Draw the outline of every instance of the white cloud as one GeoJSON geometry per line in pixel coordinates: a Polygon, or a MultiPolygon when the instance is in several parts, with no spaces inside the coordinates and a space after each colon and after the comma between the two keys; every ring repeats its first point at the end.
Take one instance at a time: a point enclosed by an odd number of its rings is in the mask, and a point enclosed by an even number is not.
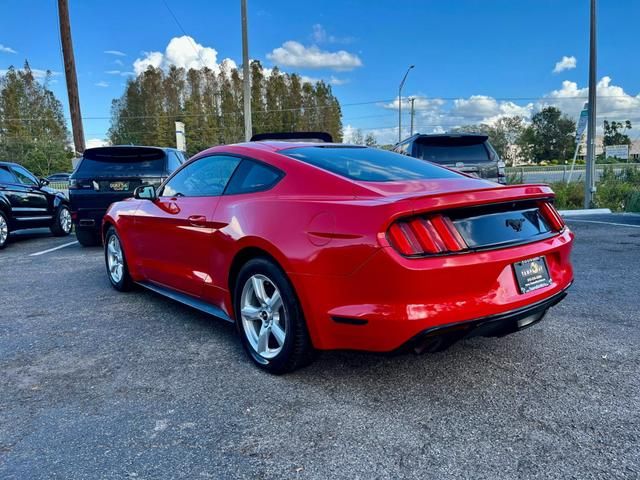
{"type": "Polygon", "coordinates": [[[108,70],[104,73],[111,75],[127,76],[134,75],[134,72],[117,70],[108,70]]]}
{"type": "Polygon", "coordinates": [[[120,66],[124,66],[124,62],[123,61],[119,59],[116,59],[112,62],[116,65],[120,66]]]}
{"type": "Polygon", "coordinates": [[[314,24],[312,27],[312,33],[311,37],[314,43],[318,44],[325,43],[351,43],[354,39],[351,37],[339,37],[332,35],[328,34],[325,28],[320,24],[314,24]]]}
{"type": "Polygon", "coordinates": [[[331,75],[328,81],[329,84],[336,86],[345,85],[343,84],[349,83],[349,79],[334,77],[336,76],[331,75]]]}
{"type": "Polygon", "coordinates": [[[103,88],[109,87],[109,84],[107,82],[103,81],[98,81],[100,82],[95,83],[95,86],[103,88]]]}
{"type": "Polygon", "coordinates": [[[320,81],[320,79],[318,78],[308,76],[304,75],[300,75],[300,79],[302,83],[309,83],[314,84],[320,81]]]}
{"type": "Polygon", "coordinates": [[[224,59],[219,65],[217,61],[217,51],[213,48],[204,46],[197,43],[192,37],[186,36],[172,38],[166,48],[164,53],[160,52],[146,52],[144,57],[135,60],[133,66],[136,76],[145,71],[150,66],[165,69],[172,65],[180,68],[191,69],[201,69],[206,66],[217,73],[222,69],[227,70],[238,67],[232,59],[224,59]]]}
{"type": "Polygon", "coordinates": [[[110,144],[107,140],[95,138],[91,138],[93,139],[88,139],[86,142],[86,148],[94,148],[98,147],[107,146],[110,144]]]}
{"type": "Polygon", "coordinates": [[[16,54],[17,52],[17,51],[9,47],[2,44],[0,44],[0,51],[1,53],[5,53],[16,54]]]}
{"type": "Polygon", "coordinates": [[[345,71],[352,70],[363,65],[361,60],[357,55],[341,50],[334,52],[324,51],[314,45],[307,47],[296,41],[287,41],[280,47],[274,49],[271,53],[267,54],[267,58],[277,64],[283,66],[303,68],[323,68],[332,69],[338,71],[345,71]]]}
{"type": "MultiPolygon", "coordinates": [[[[42,80],[46,78],[48,73],[51,77],[60,76],[62,72],[45,70],[43,69],[31,68],[31,72],[36,80],[42,80]]],[[[9,70],[5,69],[0,69],[0,75],[6,75],[9,70]]],[[[55,79],[52,79],[51,82],[55,84],[55,79]]],[[[15,71],[25,71],[22,69],[18,69],[15,71]]]]}
{"type": "Polygon", "coordinates": [[[126,53],[116,50],[107,50],[103,52],[106,54],[117,56],[126,56],[126,53]]]}
{"type": "Polygon", "coordinates": [[[561,60],[556,63],[552,73],[559,73],[566,70],[575,69],[576,67],[577,61],[575,56],[563,56],[561,60]]]}

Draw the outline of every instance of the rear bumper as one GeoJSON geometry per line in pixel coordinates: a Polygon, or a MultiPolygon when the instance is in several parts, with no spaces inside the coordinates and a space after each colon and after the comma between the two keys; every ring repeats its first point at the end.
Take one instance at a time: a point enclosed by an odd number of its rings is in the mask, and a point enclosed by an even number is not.
{"type": "Polygon", "coordinates": [[[478,336],[491,337],[501,337],[527,328],[537,323],[543,319],[549,309],[557,304],[565,298],[568,288],[544,300],[520,309],[480,319],[429,328],[414,337],[401,347],[412,349],[417,353],[422,353],[438,346],[459,340],[478,336]]]}
{"type": "Polygon", "coordinates": [[[395,350],[418,336],[444,328],[467,323],[474,326],[489,325],[488,321],[498,319],[542,305],[542,317],[547,308],[561,300],[564,292],[574,279],[570,259],[573,235],[567,228],[557,236],[531,244],[496,250],[418,259],[403,258],[391,248],[382,248],[351,275],[290,275],[302,304],[314,346],[319,349],[351,349],[386,352],[395,350]],[[519,291],[513,269],[513,263],[538,256],[545,256],[552,281],[551,285],[523,294],[519,291]]]}
{"type": "Polygon", "coordinates": [[[99,231],[102,224],[102,220],[107,210],[106,208],[101,208],[97,209],[93,208],[79,208],[76,210],[72,211],[72,218],[74,225],[78,228],[89,229],[99,231]]]}

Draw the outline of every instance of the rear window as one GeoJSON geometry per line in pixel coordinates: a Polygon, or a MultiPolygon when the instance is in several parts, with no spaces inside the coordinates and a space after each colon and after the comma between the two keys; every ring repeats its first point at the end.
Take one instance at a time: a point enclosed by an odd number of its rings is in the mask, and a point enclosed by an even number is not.
{"type": "Polygon", "coordinates": [[[466,139],[463,137],[454,139],[427,142],[416,141],[415,152],[417,158],[440,164],[451,165],[461,162],[466,164],[471,163],[481,163],[490,161],[489,153],[484,144],[484,140],[466,139]]]}
{"type": "Polygon", "coordinates": [[[163,150],[157,149],[125,148],[127,147],[110,148],[105,148],[89,149],[85,151],[83,158],[79,165],[77,173],[81,175],[98,175],[102,176],[117,175],[129,175],[133,176],[142,175],[156,175],[161,176],[165,171],[165,154],[163,150]]]}
{"type": "Polygon", "coordinates": [[[347,146],[343,147],[322,147],[318,146],[287,149],[279,152],[285,155],[353,180],[372,182],[381,182],[447,178],[455,178],[461,176],[454,172],[440,168],[420,160],[388,151],[371,148],[347,146]]]}

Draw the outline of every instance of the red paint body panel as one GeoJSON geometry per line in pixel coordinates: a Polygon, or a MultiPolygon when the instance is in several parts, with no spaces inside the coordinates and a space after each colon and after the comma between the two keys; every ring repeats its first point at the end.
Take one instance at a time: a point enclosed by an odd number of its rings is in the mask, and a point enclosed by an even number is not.
{"type": "Polygon", "coordinates": [[[232,263],[247,248],[262,250],[277,261],[289,277],[301,302],[314,347],[321,349],[354,349],[387,351],[395,349],[427,328],[486,317],[530,305],[566,289],[574,279],[569,256],[574,235],[566,228],[551,238],[519,246],[476,252],[463,252],[423,258],[405,258],[392,248],[386,238],[387,229],[397,219],[421,213],[530,199],[553,199],[553,192],[545,185],[503,186],[462,175],[452,179],[377,183],[353,181],[278,153],[282,149],[309,145],[263,142],[215,147],[199,154],[190,161],[213,154],[242,155],[271,165],[286,173],[270,191],[214,197],[161,198],[156,201],[129,200],[111,205],[104,222],[115,226],[120,235],[134,280],[155,282],[200,298],[234,316],[230,280],[232,263]],[[519,293],[512,267],[514,262],[545,255],[553,284],[525,295],[519,293]],[[332,316],[366,319],[366,325],[351,325],[333,322],[332,316]],[[195,226],[190,217],[198,216],[195,226]]]}

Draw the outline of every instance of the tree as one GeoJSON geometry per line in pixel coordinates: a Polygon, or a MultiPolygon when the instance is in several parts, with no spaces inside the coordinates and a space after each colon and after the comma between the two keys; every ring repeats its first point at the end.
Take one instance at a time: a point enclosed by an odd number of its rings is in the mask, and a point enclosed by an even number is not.
{"type": "Polygon", "coordinates": [[[351,143],[357,145],[364,145],[365,141],[362,130],[361,129],[357,129],[353,132],[352,136],[351,143]]]}
{"type": "Polygon", "coordinates": [[[614,121],[610,122],[604,119],[603,127],[604,129],[603,146],[620,145],[631,145],[631,138],[624,132],[632,130],[632,125],[630,120],[626,120],[624,123],[614,121]]]}
{"type": "Polygon", "coordinates": [[[364,143],[365,145],[369,147],[373,147],[377,145],[377,141],[375,136],[373,133],[369,133],[365,136],[364,143]]]}
{"type": "MultiPolygon", "coordinates": [[[[113,144],[127,143],[171,146],[175,143],[174,122],[178,120],[185,122],[187,149],[190,155],[216,144],[237,142],[244,140],[243,97],[242,80],[238,70],[223,62],[218,73],[206,68],[197,70],[172,67],[167,71],[152,67],[128,82],[121,97],[112,102],[111,125],[108,136],[113,144]]],[[[303,82],[299,75],[283,73],[276,67],[267,75],[258,61],[252,61],[251,66],[251,98],[254,133],[293,131],[328,131],[338,143],[342,138],[342,122],[339,102],[333,95],[330,86],[320,82],[315,83],[303,82]]]]}
{"type": "Polygon", "coordinates": [[[4,75],[0,76],[0,160],[13,161],[23,165],[37,175],[45,176],[56,171],[70,171],[73,153],[70,147],[70,137],[64,117],[62,104],[48,87],[51,72],[47,72],[43,84],[37,81],[28,63],[26,61],[22,70],[18,70],[11,66],[4,75]]]}
{"type": "Polygon", "coordinates": [[[535,161],[552,160],[556,159],[561,160],[566,160],[572,157],[575,149],[575,136],[576,126],[575,121],[565,115],[556,107],[550,106],[545,108],[533,115],[531,124],[532,132],[527,132],[533,135],[533,156],[535,161]]]}

